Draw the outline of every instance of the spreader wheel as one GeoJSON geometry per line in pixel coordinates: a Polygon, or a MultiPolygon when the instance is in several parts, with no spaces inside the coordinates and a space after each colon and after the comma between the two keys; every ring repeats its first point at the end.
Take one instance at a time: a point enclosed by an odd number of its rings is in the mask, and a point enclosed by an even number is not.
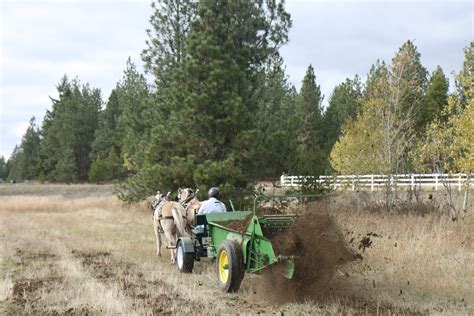
{"type": "Polygon", "coordinates": [[[219,285],[222,291],[227,292],[237,292],[239,288],[245,272],[243,258],[242,250],[239,244],[233,240],[225,240],[221,245],[218,250],[216,264],[216,271],[219,285]]]}
{"type": "Polygon", "coordinates": [[[180,272],[185,273],[191,273],[193,269],[194,263],[194,254],[192,253],[186,253],[183,244],[184,243],[180,240],[177,245],[176,252],[176,263],[180,272]]]}

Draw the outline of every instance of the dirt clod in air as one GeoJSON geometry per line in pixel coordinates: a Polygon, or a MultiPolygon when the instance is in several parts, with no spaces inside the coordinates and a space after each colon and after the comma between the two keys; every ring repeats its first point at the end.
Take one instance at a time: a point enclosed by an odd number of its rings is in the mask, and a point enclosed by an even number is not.
{"type": "Polygon", "coordinates": [[[362,238],[359,244],[358,250],[362,250],[363,253],[367,247],[368,248],[372,245],[372,241],[369,236],[366,236],[362,238]]]}
{"type": "Polygon", "coordinates": [[[335,222],[327,212],[323,203],[308,205],[299,210],[294,224],[284,231],[279,232],[271,236],[272,244],[276,255],[295,255],[295,272],[292,280],[285,279],[281,274],[284,270],[286,263],[277,264],[263,272],[265,281],[263,287],[268,289],[259,292],[268,293],[269,297],[278,303],[283,303],[295,301],[300,302],[311,300],[320,300],[335,294],[345,285],[333,282],[333,275],[337,267],[358,259],[363,258],[348,247],[343,236],[335,222]]]}

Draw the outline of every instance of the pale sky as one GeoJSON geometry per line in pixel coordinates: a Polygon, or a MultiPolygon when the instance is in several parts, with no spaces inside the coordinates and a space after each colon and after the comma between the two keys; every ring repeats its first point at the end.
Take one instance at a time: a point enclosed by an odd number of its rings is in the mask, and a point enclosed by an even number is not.
{"type": "MultiPolygon", "coordinates": [[[[60,1],[48,0],[26,1],[0,0],[0,154],[8,158],[15,145],[19,144],[31,117],[35,116],[39,125],[51,103],[48,96],[56,96],[55,87],[65,73],[71,78],[77,76],[82,82],[101,89],[104,101],[121,76],[128,56],[141,68],[140,52],[145,46],[146,34],[145,29],[149,26],[148,19],[152,12],[149,1],[100,0],[96,1],[60,1]]],[[[287,0],[287,10],[292,14],[293,26],[290,32],[290,42],[281,50],[291,82],[299,89],[308,64],[314,65],[318,84],[322,87],[326,103],[334,86],[357,74],[364,79],[371,65],[379,58],[388,62],[407,39],[413,40],[417,46],[424,66],[431,72],[439,64],[449,76],[451,88],[453,84],[451,73],[460,69],[463,59],[463,50],[473,39],[473,4],[469,1],[317,1],[287,0]]]]}

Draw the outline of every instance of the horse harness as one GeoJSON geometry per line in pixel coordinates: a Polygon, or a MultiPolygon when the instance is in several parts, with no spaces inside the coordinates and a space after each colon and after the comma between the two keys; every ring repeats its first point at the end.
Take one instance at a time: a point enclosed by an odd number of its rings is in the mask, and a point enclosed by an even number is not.
{"type": "MultiPolygon", "coordinates": [[[[157,203],[152,203],[151,208],[152,212],[152,216],[153,216],[156,209],[159,208],[161,210],[161,208],[163,205],[165,201],[163,200],[161,200],[157,203]]],[[[162,213],[160,212],[158,215],[158,220],[167,219],[173,219],[173,216],[162,216],[162,213]]]]}
{"type": "Polygon", "coordinates": [[[190,202],[197,196],[194,194],[195,193],[191,194],[190,195],[186,200],[182,202],[182,205],[186,211],[192,203],[190,202]]]}

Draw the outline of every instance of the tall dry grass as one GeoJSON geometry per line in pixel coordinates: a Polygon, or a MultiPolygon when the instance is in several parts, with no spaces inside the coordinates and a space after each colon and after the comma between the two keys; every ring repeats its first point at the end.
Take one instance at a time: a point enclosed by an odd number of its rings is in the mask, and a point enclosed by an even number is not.
{"type": "Polygon", "coordinates": [[[12,196],[4,196],[0,197],[0,212],[13,212],[17,213],[30,212],[73,212],[80,210],[95,208],[100,209],[105,209],[122,208],[120,201],[114,197],[95,197],[73,198],[67,198],[61,195],[41,196],[19,195],[14,195],[12,196]]]}
{"type": "Polygon", "coordinates": [[[365,257],[361,262],[341,268],[365,295],[369,296],[396,306],[407,307],[417,307],[423,311],[455,313],[467,313],[473,311],[474,299],[474,238],[474,221],[472,216],[468,216],[462,221],[453,222],[449,217],[436,214],[425,215],[409,214],[389,214],[385,212],[374,212],[337,207],[332,210],[335,217],[348,241],[352,240],[351,246],[365,257]],[[372,244],[367,248],[359,248],[363,237],[369,238],[372,244]]]}

